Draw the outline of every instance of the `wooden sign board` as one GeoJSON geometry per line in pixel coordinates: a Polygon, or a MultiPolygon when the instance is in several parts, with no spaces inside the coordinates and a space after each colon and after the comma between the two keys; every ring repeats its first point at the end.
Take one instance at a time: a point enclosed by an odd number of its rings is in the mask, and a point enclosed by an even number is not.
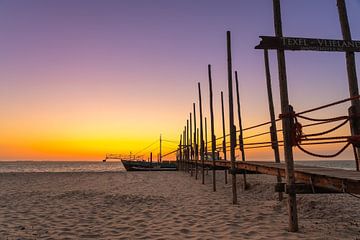
{"type": "Polygon", "coordinates": [[[342,40],[322,39],[308,38],[286,37],[261,36],[259,37],[262,39],[259,45],[254,48],[257,49],[267,49],[290,50],[297,50],[318,51],[326,51],[349,52],[360,52],[360,41],[348,41],[342,40]]]}

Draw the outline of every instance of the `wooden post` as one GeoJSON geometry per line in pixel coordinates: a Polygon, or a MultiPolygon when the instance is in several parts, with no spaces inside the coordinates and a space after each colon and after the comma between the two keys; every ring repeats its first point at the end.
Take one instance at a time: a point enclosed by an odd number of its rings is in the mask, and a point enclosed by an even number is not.
{"type": "Polygon", "coordinates": [[[227,31],[227,51],[228,79],[228,83],[229,111],[229,115],[230,137],[230,156],[231,164],[232,184],[233,200],[233,204],[237,204],[237,194],[236,179],[235,158],[236,135],[236,129],[234,123],[233,105],[233,101],[232,72],[232,68],[231,47],[231,35],[230,31],[227,31]]]}
{"type": "MultiPolygon", "coordinates": [[[[200,149],[199,148],[199,128],[197,128],[197,136],[196,134],[197,139],[196,142],[197,140],[198,152],[198,158],[199,158],[199,153],[200,149]]],[[[199,169],[198,168],[198,170],[199,170],[199,169]]],[[[198,159],[198,160],[199,160],[199,159],[198,159]]]]}
{"type": "Polygon", "coordinates": [[[201,91],[200,82],[198,82],[199,98],[199,102],[200,126],[200,156],[202,167],[202,184],[205,184],[204,165],[204,146],[203,133],[203,129],[202,112],[202,108],[201,95],[201,91]]]}
{"type": "Polygon", "coordinates": [[[215,161],[216,141],[216,137],[214,131],[214,122],[213,103],[213,98],[212,79],[211,70],[211,66],[209,63],[208,68],[209,86],[210,105],[210,108],[211,134],[212,157],[213,167],[213,190],[215,193],[216,189],[216,166],[215,161]]]}
{"type": "MultiPolygon", "coordinates": [[[[292,118],[288,117],[284,117],[282,120],[283,129],[284,149],[285,160],[286,166],[285,170],[287,187],[288,189],[288,202],[289,230],[291,232],[298,232],[298,225],[297,208],[295,186],[294,163],[293,159],[292,142],[291,137],[293,122],[292,118]]],[[[287,85],[286,67],[284,50],[277,50],[278,67],[279,75],[280,96],[281,100],[281,108],[283,116],[289,116],[292,110],[291,106],[289,104],[287,85]]],[[[273,0],[274,20],[275,33],[276,37],[283,37],[282,28],[281,15],[280,0],[273,0]]]]}
{"type": "MultiPolygon", "coordinates": [[[[356,67],[355,56],[354,52],[346,52],[346,61],[348,80],[350,97],[358,96],[359,94],[357,78],[356,67]]],[[[342,34],[344,40],[348,41],[352,40],[350,28],[347,14],[346,5],[344,0],[337,0],[337,5],[342,34]]],[[[360,135],[360,117],[353,117],[352,121],[350,121],[351,133],[353,135],[360,135]]],[[[355,99],[351,101],[351,108],[348,112],[356,116],[360,114],[360,99],[355,99]]],[[[356,147],[356,153],[354,153],[356,162],[356,168],[358,172],[360,164],[359,160],[356,156],[360,156],[360,148],[356,147]]]]}
{"type": "MultiPolygon", "coordinates": [[[[271,75],[270,71],[269,62],[268,50],[266,49],[265,48],[264,53],[265,71],[267,87],[268,99],[269,110],[271,122],[270,132],[271,136],[272,148],[274,152],[275,161],[276,163],[280,163],[280,158],[278,142],[276,122],[273,99],[271,81],[271,75]]],[[[281,183],[282,179],[279,170],[277,177],[277,183],[281,183]]],[[[278,199],[280,202],[283,198],[282,192],[278,192],[278,199]]]]}
{"type": "Polygon", "coordinates": [[[152,167],[152,152],[150,152],[150,164],[152,167]]]}
{"type": "Polygon", "coordinates": [[[159,160],[160,164],[162,161],[162,142],[161,133],[160,136],[160,147],[159,160]]]}
{"type": "MultiPolygon", "coordinates": [[[[227,160],[226,137],[225,123],[224,106],[223,96],[223,92],[221,90],[221,98],[222,114],[222,122],[223,138],[223,143],[222,141],[223,151],[224,158],[225,162],[227,160]]],[[[225,170],[225,183],[226,185],[228,181],[227,176],[227,170],[225,170]]]]}
{"type": "Polygon", "coordinates": [[[186,126],[184,126],[183,135],[183,169],[181,170],[185,171],[186,167],[186,157],[187,159],[186,146],[185,148],[186,144],[186,126]]]}
{"type": "Polygon", "coordinates": [[[189,133],[190,140],[190,144],[189,142],[190,148],[190,166],[189,164],[190,168],[190,175],[193,176],[193,160],[194,154],[192,140],[192,114],[190,111],[190,135],[189,133]]]}
{"type": "Polygon", "coordinates": [[[179,163],[178,170],[182,170],[182,156],[183,158],[182,153],[182,136],[180,133],[180,137],[179,152],[179,163]]]}
{"type": "Polygon", "coordinates": [[[195,103],[193,103],[193,107],[194,121],[194,143],[195,159],[195,179],[199,178],[198,177],[198,144],[197,135],[196,118],[196,110],[195,103]]]}
{"type": "Polygon", "coordinates": [[[186,169],[187,173],[189,171],[190,157],[189,139],[189,120],[187,120],[186,133],[186,146],[187,156],[186,169]]]}
{"type": "MultiPolygon", "coordinates": [[[[238,75],[236,70],[235,72],[236,88],[237,104],[238,108],[237,109],[239,124],[239,148],[241,153],[242,159],[242,161],[245,161],[245,153],[243,143],[243,131],[241,115],[241,108],[240,101],[239,92],[238,75]]],[[[246,190],[247,188],[247,184],[246,175],[247,174],[243,173],[243,189],[246,190]]]]}
{"type": "MultiPolygon", "coordinates": [[[[207,132],[207,119],[205,116],[204,120],[205,119],[205,142],[204,140],[205,144],[203,145],[205,145],[204,149],[205,157],[204,157],[207,162],[208,158],[208,147],[207,132]]],[[[206,175],[208,175],[208,166],[206,169],[206,175]]]]}

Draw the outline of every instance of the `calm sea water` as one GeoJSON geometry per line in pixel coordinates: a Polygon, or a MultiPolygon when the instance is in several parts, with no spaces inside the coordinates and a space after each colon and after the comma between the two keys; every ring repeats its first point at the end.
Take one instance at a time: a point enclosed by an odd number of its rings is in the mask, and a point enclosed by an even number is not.
{"type": "MultiPolygon", "coordinates": [[[[9,172],[107,172],[126,171],[120,161],[108,162],[74,162],[64,161],[60,162],[46,161],[0,161],[0,173],[9,172]]],[[[351,170],[355,170],[355,160],[332,160],[330,161],[296,161],[296,164],[325,167],[336,168],[351,170]]]]}
{"type": "Polygon", "coordinates": [[[0,161],[0,172],[4,173],[5,172],[108,172],[125,171],[125,169],[120,161],[108,162],[89,162],[61,161],[0,161]]]}

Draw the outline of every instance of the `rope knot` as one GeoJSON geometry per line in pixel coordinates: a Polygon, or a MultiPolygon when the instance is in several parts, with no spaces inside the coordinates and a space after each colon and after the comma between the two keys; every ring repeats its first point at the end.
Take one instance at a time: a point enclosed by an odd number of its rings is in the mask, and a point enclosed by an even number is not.
{"type": "Polygon", "coordinates": [[[352,145],[356,147],[360,147],[360,135],[355,135],[353,136],[349,136],[348,138],[348,142],[352,144],[352,145]]]}

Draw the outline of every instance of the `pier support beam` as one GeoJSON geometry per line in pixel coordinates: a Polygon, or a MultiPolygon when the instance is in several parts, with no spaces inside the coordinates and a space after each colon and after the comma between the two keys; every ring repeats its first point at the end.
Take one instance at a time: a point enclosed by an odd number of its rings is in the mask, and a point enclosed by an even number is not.
{"type": "Polygon", "coordinates": [[[231,35],[230,31],[227,31],[227,63],[228,77],[228,81],[229,113],[229,117],[230,139],[230,156],[231,164],[232,184],[233,200],[233,204],[237,204],[237,193],[236,180],[235,157],[236,135],[236,129],[234,123],[233,102],[233,97],[232,76],[232,66],[231,45],[231,35]]]}
{"type": "MultiPolygon", "coordinates": [[[[223,155],[225,162],[227,159],[227,154],[226,137],[225,122],[224,105],[223,97],[223,93],[221,90],[221,97],[222,115],[222,127],[223,139],[222,143],[223,155]]],[[[225,183],[226,185],[228,182],[227,171],[227,170],[224,171],[225,183]]]]}
{"type": "Polygon", "coordinates": [[[200,126],[200,156],[202,168],[201,167],[202,180],[202,184],[205,184],[205,180],[204,163],[204,148],[203,131],[203,124],[202,107],[201,90],[200,81],[198,84],[199,98],[199,102],[200,126]]]}
{"type": "Polygon", "coordinates": [[[214,122],[213,103],[213,98],[212,79],[211,70],[211,66],[209,63],[208,68],[209,86],[210,105],[210,109],[211,133],[211,144],[213,168],[213,190],[215,193],[216,189],[216,168],[215,161],[216,155],[215,157],[216,145],[216,137],[214,131],[214,122]]]}
{"type": "MultiPolygon", "coordinates": [[[[354,52],[346,52],[346,63],[348,79],[350,97],[358,96],[359,94],[357,78],[356,67],[355,56],[354,52]]],[[[344,0],[337,0],[337,5],[342,34],[344,40],[350,41],[352,40],[350,28],[347,13],[346,5],[344,0]]],[[[351,133],[353,135],[360,135],[360,117],[353,117],[352,121],[350,121],[351,133]]],[[[360,113],[360,99],[353,99],[351,102],[351,108],[349,112],[355,116],[358,116],[360,113]]],[[[355,150],[356,168],[359,172],[360,161],[357,156],[360,156],[360,148],[356,147],[355,146],[355,150]]]]}
{"type": "MultiPolygon", "coordinates": [[[[270,133],[271,135],[272,148],[274,152],[274,156],[275,160],[276,163],[280,163],[280,158],[278,142],[277,134],[277,130],[275,118],[275,114],[274,107],[272,90],[271,81],[271,75],[270,71],[269,62],[268,50],[266,49],[265,48],[264,53],[265,73],[266,77],[266,81],[268,97],[269,112],[271,121],[270,133]]],[[[282,180],[281,176],[279,172],[277,176],[277,184],[281,184],[282,180]]],[[[283,196],[282,192],[278,192],[278,200],[282,202],[283,196]]]]}
{"type": "MultiPolygon", "coordinates": [[[[282,115],[285,116],[282,120],[284,141],[284,151],[286,167],[286,185],[292,190],[288,192],[288,205],[289,227],[289,232],[297,232],[298,230],[297,203],[296,200],[295,183],[294,166],[291,135],[292,131],[292,120],[289,116],[291,113],[292,109],[289,104],[287,84],[286,66],[285,59],[285,55],[284,50],[277,50],[277,54],[279,77],[280,94],[282,115]]],[[[274,21],[275,33],[276,37],[283,37],[282,28],[281,15],[280,0],[273,0],[274,21]]]]}

